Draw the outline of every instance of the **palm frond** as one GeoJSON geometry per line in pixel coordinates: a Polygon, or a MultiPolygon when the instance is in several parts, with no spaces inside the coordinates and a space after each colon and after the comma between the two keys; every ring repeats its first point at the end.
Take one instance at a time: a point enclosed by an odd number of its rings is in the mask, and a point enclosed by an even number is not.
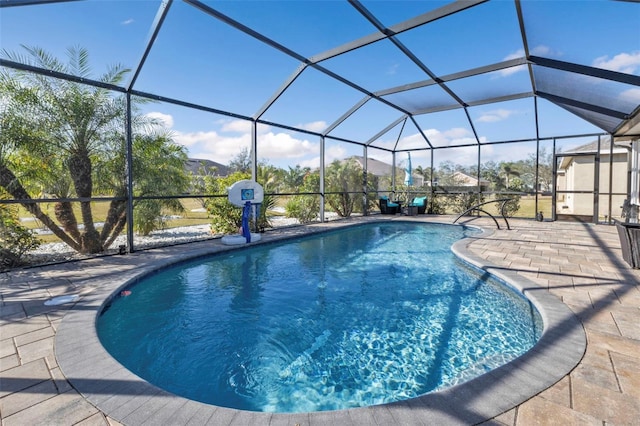
{"type": "Polygon", "coordinates": [[[67,49],[67,54],[69,61],[70,68],[70,72],[74,75],[85,78],[89,77],[91,74],[91,69],[89,59],[89,53],[87,49],[79,46],[73,46],[67,49]]]}
{"type": "Polygon", "coordinates": [[[106,73],[100,76],[99,81],[116,85],[124,80],[124,78],[131,70],[130,68],[126,68],[123,64],[116,64],[111,66],[110,66],[106,73]]]}
{"type": "Polygon", "coordinates": [[[23,63],[38,66],[45,69],[54,71],[58,72],[67,73],[68,69],[64,63],[60,61],[54,56],[42,48],[34,46],[21,45],[29,54],[32,58],[23,63]]]}

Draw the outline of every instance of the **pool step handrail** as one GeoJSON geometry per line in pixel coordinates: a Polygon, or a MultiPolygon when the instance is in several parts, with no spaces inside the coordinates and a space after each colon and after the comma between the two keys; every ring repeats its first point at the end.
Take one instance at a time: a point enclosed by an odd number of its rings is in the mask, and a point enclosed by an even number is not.
{"type": "Polygon", "coordinates": [[[452,222],[455,223],[463,216],[473,211],[483,212],[492,218],[498,229],[501,229],[499,224],[495,217],[491,214],[485,210],[481,208],[483,206],[487,204],[501,202],[500,211],[501,216],[504,220],[506,224],[508,230],[511,230],[510,225],[505,214],[504,210],[506,203],[513,200],[512,198],[503,198],[501,199],[492,200],[480,203],[466,210],[458,216],[457,215],[456,219],[452,222]]]}

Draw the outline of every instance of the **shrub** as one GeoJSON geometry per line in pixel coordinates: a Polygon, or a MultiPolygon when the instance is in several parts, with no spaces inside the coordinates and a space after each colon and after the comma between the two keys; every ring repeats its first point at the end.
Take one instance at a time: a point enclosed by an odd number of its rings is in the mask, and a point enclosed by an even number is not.
{"type": "Polygon", "coordinates": [[[16,210],[0,204],[0,270],[8,269],[12,267],[19,266],[25,253],[36,248],[40,245],[40,242],[35,236],[32,231],[23,226],[19,222],[16,210]]]}
{"type": "MultiPolygon", "coordinates": [[[[318,217],[320,210],[320,198],[316,195],[300,194],[292,197],[285,205],[286,216],[290,218],[294,218],[298,219],[300,223],[309,223],[313,221],[318,217]]],[[[304,177],[302,186],[300,188],[300,192],[317,192],[319,189],[320,178],[318,173],[309,173],[304,177]]]]}
{"type": "Polygon", "coordinates": [[[449,205],[452,210],[456,213],[460,214],[480,203],[485,202],[484,195],[473,192],[469,192],[465,193],[461,193],[457,194],[449,199],[449,205]]]}
{"type": "Polygon", "coordinates": [[[135,231],[139,234],[145,236],[149,235],[153,230],[164,228],[164,221],[161,214],[162,206],[154,200],[141,200],[135,207],[133,218],[134,226],[135,231]]]}
{"type": "MultiPolygon", "coordinates": [[[[506,198],[512,199],[506,203],[504,209],[504,213],[506,217],[512,217],[516,214],[520,207],[519,201],[521,197],[518,195],[511,195],[506,198]]],[[[501,209],[500,208],[501,203],[497,203],[496,206],[497,209],[501,209]]]]}
{"type": "Polygon", "coordinates": [[[427,213],[441,215],[446,214],[446,198],[432,191],[430,195],[427,200],[427,213]]]}
{"type": "Polygon", "coordinates": [[[318,216],[320,209],[319,197],[312,195],[295,195],[287,202],[285,208],[287,217],[298,219],[299,222],[303,224],[309,223],[315,220],[318,216]]]}
{"type": "MultiPolygon", "coordinates": [[[[205,200],[205,204],[208,213],[211,219],[211,231],[215,234],[224,234],[237,233],[242,223],[242,209],[233,205],[229,202],[227,197],[218,197],[205,200]]],[[[224,177],[212,176],[205,179],[205,185],[207,193],[214,194],[227,194],[227,188],[239,180],[250,179],[250,174],[243,172],[235,172],[228,176],[224,177]]]]}
{"type": "Polygon", "coordinates": [[[269,220],[268,211],[276,207],[277,203],[277,196],[270,194],[264,194],[263,202],[261,203],[260,208],[259,214],[257,220],[259,229],[263,229],[272,226],[269,220]]]}

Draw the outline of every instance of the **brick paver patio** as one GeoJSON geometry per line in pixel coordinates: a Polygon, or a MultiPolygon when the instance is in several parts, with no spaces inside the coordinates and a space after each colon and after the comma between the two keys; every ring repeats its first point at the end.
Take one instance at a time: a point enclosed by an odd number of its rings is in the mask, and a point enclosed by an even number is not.
{"type": "MultiPolygon", "coordinates": [[[[479,259],[484,259],[489,269],[497,273],[515,273],[540,286],[530,291],[547,291],[562,300],[574,313],[583,325],[587,338],[587,349],[582,360],[574,370],[552,386],[492,420],[493,424],[518,425],[546,424],[579,425],[597,424],[640,425],[640,272],[632,269],[623,261],[615,227],[570,223],[511,220],[513,230],[497,230],[490,235],[470,239],[467,250],[479,259]]],[[[124,256],[114,256],[10,272],[0,274],[0,417],[3,425],[111,425],[119,423],[102,412],[75,390],[62,373],[55,355],[56,333],[72,304],[46,306],[42,303],[55,295],[77,294],[90,299],[115,271],[137,273],[142,266],[176,247],[146,251],[124,256]]],[[[217,424],[216,419],[205,414],[203,410],[194,409],[189,418],[174,417],[171,424],[217,424]]],[[[378,424],[420,424],[409,417],[370,418],[378,424]]],[[[495,225],[488,219],[474,219],[468,223],[494,229],[495,225]]],[[[325,417],[314,417],[312,423],[332,424],[332,416],[328,412],[325,417]]],[[[452,222],[450,217],[421,218],[411,220],[452,222]]],[[[352,417],[352,424],[367,424],[367,416],[352,417]]],[[[282,416],[278,420],[292,425],[301,421],[292,415],[289,422],[282,416]]],[[[305,228],[301,227],[282,232],[303,233],[305,228]]],[[[179,250],[189,250],[190,244],[179,250]]],[[[243,422],[252,417],[243,416],[243,422]]]]}

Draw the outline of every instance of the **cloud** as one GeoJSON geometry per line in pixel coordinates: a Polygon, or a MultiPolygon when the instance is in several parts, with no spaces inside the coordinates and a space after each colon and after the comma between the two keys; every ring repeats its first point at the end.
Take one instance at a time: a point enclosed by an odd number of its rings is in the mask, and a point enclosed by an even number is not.
{"type": "MultiPolygon", "coordinates": [[[[492,74],[491,78],[493,79],[503,77],[507,77],[514,74],[518,72],[524,71],[528,68],[524,65],[520,65],[518,66],[512,67],[500,70],[492,74]]],[[[504,61],[521,58],[525,56],[525,53],[523,49],[518,49],[517,51],[510,54],[503,58],[504,61]]]]}
{"type": "Polygon", "coordinates": [[[518,50],[514,52],[509,54],[503,58],[503,61],[506,61],[514,59],[521,58],[525,56],[525,53],[523,49],[518,49],[518,50]]]}
{"type": "Polygon", "coordinates": [[[170,129],[173,127],[174,123],[173,117],[171,115],[162,113],[160,112],[151,112],[146,114],[147,117],[152,119],[158,121],[166,127],[170,129]]]}
{"type": "Polygon", "coordinates": [[[385,74],[388,75],[394,75],[396,74],[398,69],[399,69],[399,64],[392,64],[387,70],[385,74]]]}
{"type": "MultiPolygon", "coordinates": [[[[209,159],[227,165],[241,150],[250,148],[251,144],[250,122],[242,120],[216,123],[221,126],[219,131],[212,130],[208,131],[189,132],[173,131],[173,138],[175,142],[188,148],[190,158],[196,158],[209,159]],[[248,122],[249,126],[244,125],[248,122]]],[[[275,133],[269,130],[269,126],[260,126],[264,132],[259,132],[258,139],[259,158],[269,162],[276,161],[280,163],[284,160],[298,159],[306,156],[319,154],[319,142],[313,142],[306,139],[298,139],[285,132],[275,133]]]]}
{"type": "Polygon", "coordinates": [[[314,121],[314,122],[299,124],[295,126],[304,130],[320,133],[324,131],[328,126],[326,122],[324,121],[314,121]]]}
{"type": "Polygon", "coordinates": [[[209,131],[191,132],[185,133],[177,131],[174,134],[174,141],[189,148],[189,157],[194,158],[208,159],[214,161],[224,164],[228,164],[239,152],[250,147],[250,134],[233,137],[222,135],[215,131],[209,131]]]}
{"type": "Polygon", "coordinates": [[[215,124],[221,125],[220,129],[224,132],[239,133],[250,133],[251,131],[252,125],[251,121],[245,120],[220,120],[215,124]]]}
{"type": "Polygon", "coordinates": [[[178,131],[174,131],[174,141],[187,147],[193,147],[198,146],[201,148],[205,148],[211,152],[221,151],[222,152],[228,152],[223,148],[216,148],[214,151],[211,147],[216,146],[233,147],[233,151],[237,152],[241,150],[241,147],[248,147],[250,144],[250,134],[231,137],[231,136],[222,135],[215,131],[182,132],[178,131]]]}
{"type": "MultiPolygon", "coordinates": [[[[172,131],[172,137],[175,142],[188,148],[188,155],[192,158],[208,159],[226,164],[244,149],[249,149],[251,145],[251,121],[245,120],[219,120],[212,123],[216,130],[186,132],[174,129],[174,119],[172,115],[160,112],[149,112],[145,116],[158,122],[172,131]]],[[[274,160],[280,163],[292,159],[299,159],[309,156],[317,157],[320,151],[319,140],[314,142],[307,139],[297,138],[286,132],[274,132],[271,125],[257,125],[259,157],[268,161],[274,160]],[[265,158],[265,154],[271,158],[265,158]]],[[[319,121],[307,124],[308,128],[325,128],[327,123],[319,121]]],[[[311,162],[317,166],[319,162],[317,158],[313,160],[305,160],[303,164],[311,162]]],[[[331,158],[330,151],[327,158],[331,158]]]]}
{"type": "Polygon", "coordinates": [[[551,57],[555,56],[558,57],[562,55],[558,52],[554,52],[550,47],[542,45],[541,45],[533,47],[530,51],[530,54],[536,56],[542,56],[551,57]]]}
{"type": "Polygon", "coordinates": [[[514,113],[514,111],[503,109],[496,109],[498,110],[487,111],[482,114],[476,121],[483,122],[496,122],[501,121],[506,119],[514,113]]]}
{"type": "Polygon", "coordinates": [[[135,23],[134,19],[130,18],[126,20],[121,22],[121,25],[129,25],[133,23],[134,21],[135,23]]]}
{"type": "MultiPolygon", "coordinates": [[[[419,133],[413,133],[415,134],[408,135],[401,138],[398,142],[398,149],[412,149],[429,147],[423,136],[419,133]]],[[[393,142],[389,144],[388,148],[393,149],[393,142]]]]}
{"type": "Polygon", "coordinates": [[[629,53],[620,53],[611,58],[607,55],[596,58],[593,62],[594,67],[630,74],[635,74],[640,68],[640,51],[629,53]]]}
{"type": "MultiPolygon", "coordinates": [[[[530,54],[536,56],[552,57],[557,56],[555,57],[561,56],[560,54],[555,52],[547,46],[541,45],[530,49],[530,54]]],[[[507,77],[516,73],[528,70],[526,65],[518,65],[518,66],[507,68],[496,72],[491,78],[507,77]]],[[[525,57],[524,49],[519,49],[514,52],[509,54],[502,59],[505,61],[521,58],[525,57]]]]}
{"type": "MultiPolygon", "coordinates": [[[[331,164],[335,159],[342,160],[348,156],[346,149],[340,146],[334,145],[327,148],[325,152],[325,165],[331,164]]],[[[316,156],[309,159],[303,161],[299,163],[301,167],[308,167],[312,169],[316,169],[320,167],[320,156],[316,156]]]]}
{"type": "Polygon", "coordinates": [[[494,73],[492,73],[491,79],[506,77],[510,76],[519,72],[522,72],[527,70],[527,66],[523,64],[524,65],[520,65],[507,68],[498,71],[494,73]]]}
{"type": "Polygon", "coordinates": [[[634,88],[621,92],[620,97],[623,101],[628,102],[631,104],[636,105],[640,103],[640,88],[634,88]]]}
{"type": "MultiPolygon", "coordinates": [[[[220,126],[220,130],[223,132],[250,133],[252,124],[250,120],[244,120],[239,119],[235,120],[219,120],[215,123],[220,126]]],[[[319,133],[326,129],[327,125],[326,121],[316,121],[314,122],[298,124],[294,127],[302,128],[301,129],[319,133]]],[[[258,134],[264,134],[272,132],[272,126],[264,124],[258,124],[257,131],[258,134]]]]}
{"type": "Polygon", "coordinates": [[[319,153],[319,142],[312,142],[305,139],[303,140],[292,137],[289,133],[276,133],[270,132],[263,135],[258,138],[258,149],[260,153],[268,153],[270,159],[285,159],[300,158],[309,155],[313,155],[319,153]]]}
{"type": "Polygon", "coordinates": [[[337,159],[340,160],[344,159],[348,154],[346,149],[342,146],[336,145],[332,145],[326,149],[325,154],[325,164],[327,165],[337,159]]]}
{"type": "Polygon", "coordinates": [[[457,145],[476,144],[477,142],[473,134],[468,130],[464,128],[452,128],[448,130],[442,131],[435,129],[428,129],[423,131],[434,146],[435,147],[439,147],[457,145]]]}
{"type": "MultiPolygon", "coordinates": [[[[434,128],[426,129],[422,131],[434,147],[441,147],[455,145],[477,144],[476,139],[471,131],[465,128],[459,127],[455,127],[442,131],[434,128]]],[[[398,148],[403,150],[406,149],[421,149],[428,148],[428,144],[425,141],[423,136],[419,133],[415,133],[401,138],[398,142],[398,148]]],[[[393,149],[395,144],[395,140],[386,140],[388,141],[378,140],[374,146],[382,148],[393,149]]],[[[419,158],[421,156],[425,157],[429,155],[426,152],[416,151],[415,155],[419,158]]],[[[485,142],[486,138],[480,137],[481,142],[485,142]]]]}

